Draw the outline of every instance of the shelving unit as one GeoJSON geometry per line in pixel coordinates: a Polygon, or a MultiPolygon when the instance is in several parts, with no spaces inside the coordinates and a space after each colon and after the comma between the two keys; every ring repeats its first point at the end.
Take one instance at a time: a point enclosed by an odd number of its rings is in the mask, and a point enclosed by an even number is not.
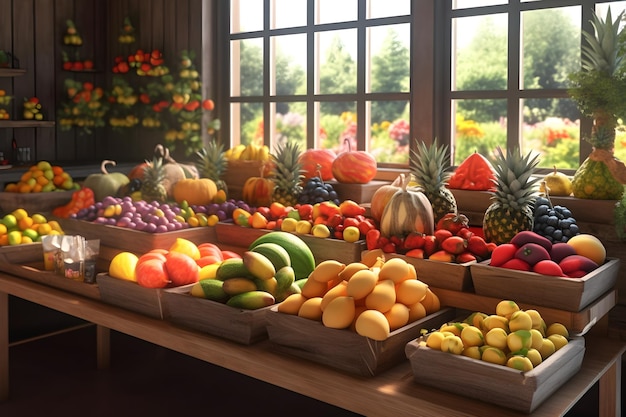
{"type": "Polygon", "coordinates": [[[0,122],[0,128],[47,128],[56,126],[54,121],[42,121],[20,120],[4,120],[0,122]]]}
{"type": "Polygon", "coordinates": [[[26,72],[26,70],[17,68],[18,69],[10,68],[0,68],[0,77],[14,77],[24,75],[26,72]]]}

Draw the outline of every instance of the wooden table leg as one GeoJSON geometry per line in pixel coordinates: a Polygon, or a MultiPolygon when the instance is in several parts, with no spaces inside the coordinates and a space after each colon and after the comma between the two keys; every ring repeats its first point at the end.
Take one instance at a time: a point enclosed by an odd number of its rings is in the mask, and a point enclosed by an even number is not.
{"type": "Polygon", "coordinates": [[[6,401],[9,397],[9,311],[8,294],[5,292],[0,292],[0,401],[6,401]]]}
{"type": "Polygon", "coordinates": [[[599,417],[616,417],[621,416],[621,400],[622,360],[621,357],[614,361],[603,375],[599,378],[599,417]]]}
{"type": "Polygon", "coordinates": [[[98,369],[108,369],[110,366],[110,329],[104,326],[96,325],[97,339],[97,365],[98,369]]]}

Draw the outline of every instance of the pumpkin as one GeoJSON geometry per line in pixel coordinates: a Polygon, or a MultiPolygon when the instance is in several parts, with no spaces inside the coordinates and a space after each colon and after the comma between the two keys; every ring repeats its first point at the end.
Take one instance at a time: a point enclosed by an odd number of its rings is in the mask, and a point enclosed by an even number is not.
{"type": "Polygon", "coordinates": [[[206,178],[193,179],[191,178],[186,178],[176,182],[173,187],[173,196],[175,201],[180,204],[185,201],[190,205],[207,205],[212,203],[217,193],[217,186],[213,180],[206,178]]]}
{"type": "Polygon", "coordinates": [[[302,166],[302,173],[305,180],[318,176],[324,181],[328,181],[334,178],[332,169],[332,165],[337,156],[336,153],[328,149],[308,149],[300,155],[299,160],[302,166]]]}
{"type": "Polygon", "coordinates": [[[377,164],[375,159],[370,153],[363,151],[352,151],[349,139],[345,139],[344,142],[347,143],[348,150],[337,155],[332,164],[332,172],[336,180],[341,183],[361,184],[365,184],[369,182],[376,176],[377,170],[377,164]]]}
{"type": "Polygon", "coordinates": [[[120,189],[128,184],[130,181],[129,177],[122,173],[118,172],[109,173],[106,168],[107,165],[115,166],[117,162],[109,160],[103,160],[100,168],[102,173],[92,174],[88,175],[84,181],[83,186],[90,189],[94,192],[95,201],[101,201],[108,196],[117,196],[120,189]]]}
{"type": "Polygon", "coordinates": [[[400,189],[391,197],[384,210],[381,219],[379,228],[382,236],[388,237],[395,236],[404,236],[409,233],[414,232],[430,235],[434,234],[434,216],[431,204],[426,196],[416,188],[408,188],[410,178],[406,177],[402,180],[400,189]]]}
{"type": "Polygon", "coordinates": [[[495,173],[492,165],[485,157],[475,151],[474,153],[466,158],[457,168],[453,174],[449,179],[447,187],[450,189],[458,189],[480,191],[494,190],[495,173]]]}
{"type": "Polygon", "coordinates": [[[384,209],[393,195],[399,190],[401,189],[401,185],[406,175],[402,172],[391,184],[387,184],[380,187],[375,191],[371,198],[370,207],[370,214],[376,221],[380,222],[384,209]]]}
{"type": "Polygon", "coordinates": [[[272,203],[275,184],[272,180],[263,176],[265,171],[265,163],[260,168],[260,176],[249,177],[244,184],[242,190],[242,199],[251,206],[261,207],[259,206],[268,206],[272,203]]]}

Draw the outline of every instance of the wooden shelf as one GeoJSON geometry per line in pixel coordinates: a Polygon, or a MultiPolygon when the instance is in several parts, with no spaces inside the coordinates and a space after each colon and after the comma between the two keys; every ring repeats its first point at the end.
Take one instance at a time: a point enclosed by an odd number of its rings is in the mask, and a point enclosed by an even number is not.
{"type": "Polygon", "coordinates": [[[25,69],[13,68],[0,68],[0,77],[14,77],[23,75],[27,72],[26,71],[25,69]]]}
{"type": "Polygon", "coordinates": [[[19,120],[5,120],[0,122],[0,128],[41,128],[54,127],[56,122],[52,121],[41,121],[19,120]]]}
{"type": "Polygon", "coordinates": [[[154,319],[100,302],[6,274],[0,272],[0,330],[2,334],[0,345],[0,401],[9,399],[9,369],[8,327],[8,294],[90,321],[98,325],[97,355],[99,367],[106,367],[110,363],[109,328],[130,335],[181,353],[334,405],[361,414],[375,416],[388,416],[392,410],[396,416],[414,416],[418,412],[424,416],[475,416],[496,415],[504,417],[543,416],[562,416],[599,380],[599,400],[602,416],[618,416],[621,402],[618,382],[621,375],[621,358],[626,348],[625,342],[592,336],[586,338],[586,350],[581,370],[531,414],[517,412],[474,399],[462,397],[415,382],[409,363],[405,362],[373,378],[357,377],[287,355],[279,355],[268,341],[246,346],[177,326],[167,321],[154,319]]]}

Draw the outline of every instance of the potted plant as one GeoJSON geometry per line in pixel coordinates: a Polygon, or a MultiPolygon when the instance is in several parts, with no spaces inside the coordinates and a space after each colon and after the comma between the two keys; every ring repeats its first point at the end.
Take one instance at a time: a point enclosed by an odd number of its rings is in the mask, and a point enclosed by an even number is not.
{"type": "Polygon", "coordinates": [[[570,96],[577,104],[581,113],[593,119],[591,136],[584,139],[593,145],[593,151],[575,173],[573,181],[573,195],[578,198],[619,200],[623,196],[626,179],[626,166],[613,155],[618,119],[626,117],[626,63],[624,59],[626,32],[619,29],[620,21],[624,15],[624,11],[613,21],[610,8],[604,21],[594,13],[591,21],[595,32],[582,31],[586,44],[582,47],[581,70],[568,75],[573,84],[569,91],[570,96]]]}

